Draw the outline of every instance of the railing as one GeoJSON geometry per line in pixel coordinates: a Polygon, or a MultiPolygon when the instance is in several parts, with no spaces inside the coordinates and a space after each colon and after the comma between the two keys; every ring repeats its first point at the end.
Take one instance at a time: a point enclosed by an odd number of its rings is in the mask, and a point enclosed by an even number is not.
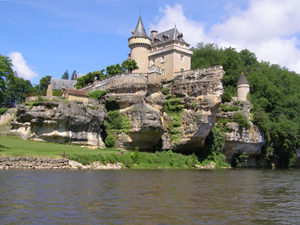
{"type": "Polygon", "coordinates": [[[182,76],[187,75],[193,73],[197,73],[204,72],[216,69],[223,69],[223,66],[219,65],[215,65],[217,66],[213,66],[196,69],[183,71],[174,72],[173,79],[177,77],[177,76],[181,76],[182,74],[182,76]]]}
{"type": "Polygon", "coordinates": [[[97,80],[93,83],[89,85],[82,87],[84,88],[78,89],[81,90],[85,90],[87,89],[96,87],[101,85],[110,80],[115,78],[120,77],[135,75],[141,76],[145,76],[148,74],[140,73],[119,73],[121,74],[116,74],[109,77],[105,78],[101,80],[97,80]]]}

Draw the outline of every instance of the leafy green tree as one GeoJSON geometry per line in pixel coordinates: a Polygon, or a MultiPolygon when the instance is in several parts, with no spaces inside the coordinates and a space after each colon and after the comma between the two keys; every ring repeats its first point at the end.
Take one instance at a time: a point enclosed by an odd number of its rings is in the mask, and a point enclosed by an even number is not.
{"type": "Polygon", "coordinates": [[[124,72],[124,70],[118,63],[115,65],[113,65],[106,67],[106,72],[107,76],[109,76],[122,73],[124,72]]]}
{"type": "Polygon", "coordinates": [[[76,88],[77,89],[83,88],[84,87],[88,85],[93,83],[96,80],[101,80],[106,78],[107,77],[104,73],[104,70],[100,70],[102,71],[98,71],[90,72],[84,76],[81,77],[77,79],[76,88]]]}
{"type": "Polygon", "coordinates": [[[122,67],[123,68],[129,72],[130,73],[132,73],[133,70],[139,69],[135,60],[125,60],[124,62],[123,60],[122,67]]]}
{"type": "Polygon", "coordinates": [[[61,79],[69,79],[69,74],[67,70],[66,70],[62,76],[61,79]]]}
{"type": "Polygon", "coordinates": [[[12,105],[20,104],[20,103],[24,102],[26,94],[31,92],[33,87],[32,86],[31,82],[29,80],[25,80],[16,76],[15,76],[11,78],[7,84],[7,90],[5,94],[5,104],[12,105]]]}
{"type": "Polygon", "coordinates": [[[11,80],[15,75],[12,68],[12,63],[9,57],[4,56],[0,54],[0,104],[4,102],[5,94],[5,93],[7,89],[7,82],[10,78],[11,80]]]}
{"type": "Polygon", "coordinates": [[[77,72],[78,71],[74,70],[71,76],[71,80],[75,80],[77,77],[77,72]]]}

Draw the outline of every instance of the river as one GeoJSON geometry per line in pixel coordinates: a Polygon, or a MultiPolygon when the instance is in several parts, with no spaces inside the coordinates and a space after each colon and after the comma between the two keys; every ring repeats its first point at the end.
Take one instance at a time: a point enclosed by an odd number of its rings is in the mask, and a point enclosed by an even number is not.
{"type": "Polygon", "coordinates": [[[300,182],[299,169],[274,170],[268,169],[253,169],[237,170],[231,169],[229,170],[95,170],[78,170],[74,171],[66,170],[20,170],[0,171],[0,224],[152,224],[300,224],[300,182]]]}

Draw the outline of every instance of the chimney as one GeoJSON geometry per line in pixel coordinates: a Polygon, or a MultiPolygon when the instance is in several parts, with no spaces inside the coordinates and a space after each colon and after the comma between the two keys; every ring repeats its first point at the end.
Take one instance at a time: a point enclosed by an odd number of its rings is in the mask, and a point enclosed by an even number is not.
{"type": "Polygon", "coordinates": [[[150,35],[150,39],[152,39],[153,40],[158,32],[156,30],[152,30],[150,35]]]}

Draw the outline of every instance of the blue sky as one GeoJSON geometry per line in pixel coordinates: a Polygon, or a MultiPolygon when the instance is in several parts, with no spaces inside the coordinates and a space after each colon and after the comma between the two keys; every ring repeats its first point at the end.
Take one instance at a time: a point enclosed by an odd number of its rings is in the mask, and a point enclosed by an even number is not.
{"type": "Polygon", "coordinates": [[[177,1],[165,0],[133,0],[129,1],[113,0],[109,1],[99,0],[0,0],[0,22],[1,26],[0,41],[0,54],[10,57],[19,76],[31,80],[34,84],[38,83],[40,78],[49,75],[59,79],[66,70],[71,74],[74,69],[83,74],[93,71],[104,69],[110,65],[123,62],[128,57],[129,49],[127,43],[130,36],[130,31],[135,28],[141,11],[142,19],[148,33],[153,29],[160,31],[172,28],[176,24],[177,28],[183,33],[185,40],[193,46],[200,42],[217,44],[221,47],[233,47],[240,51],[246,48],[256,53],[258,59],[281,65],[300,73],[300,52],[299,48],[300,32],[300,1],[296,0],[204,0],[177,1]]]}

